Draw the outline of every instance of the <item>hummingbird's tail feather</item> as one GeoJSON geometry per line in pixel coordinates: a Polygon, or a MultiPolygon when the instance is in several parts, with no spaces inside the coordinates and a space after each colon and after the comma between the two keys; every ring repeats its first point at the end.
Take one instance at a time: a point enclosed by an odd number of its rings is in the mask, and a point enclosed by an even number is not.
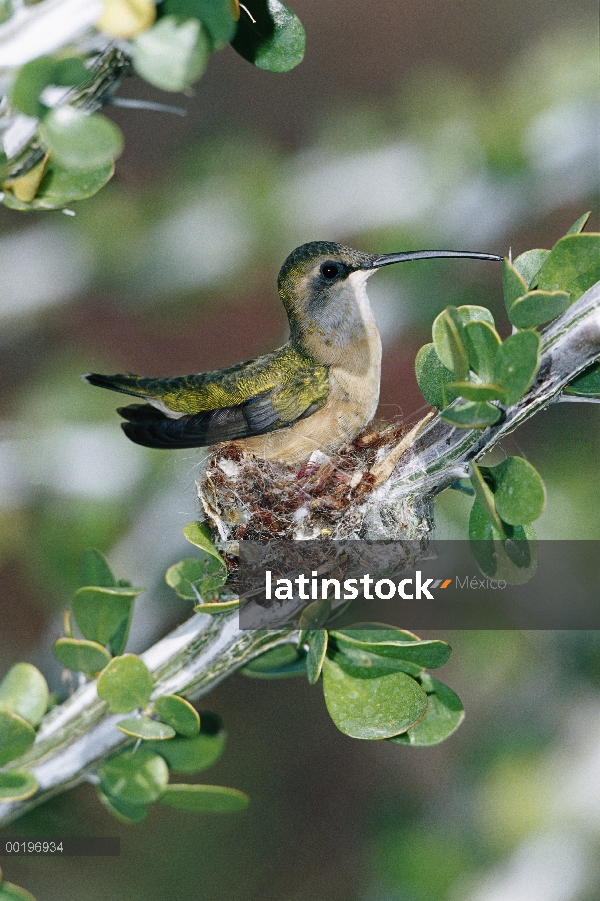
{"type": "Polygon", "coordinates": [[[81,376],[83,380],[94,386],[100,387],[118,392],[140,397],[146,397],[147,395],[143,393],[138,384],[140,380],[137,376],[125,375],[106,376],[98,373],[89,373],[81,376]]]}
{"type": "Polygon", "coordinates": [[[169,449],[201,447],[260,435],[290,425],[281,420],[269,403],[264,403],[265,398],[258,397],[239,405],[171,418],[150,404],[135,404],[122,408],[117,411],[127,421],[122,424],[122,429],[130,440],[145,447],[169,449]]]}

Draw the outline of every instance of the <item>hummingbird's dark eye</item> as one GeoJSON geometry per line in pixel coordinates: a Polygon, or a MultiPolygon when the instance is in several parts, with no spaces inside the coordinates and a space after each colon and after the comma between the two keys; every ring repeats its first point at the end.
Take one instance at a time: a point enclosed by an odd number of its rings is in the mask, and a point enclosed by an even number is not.
{"type": "Polygon", "coordinates": [[[327,279],[331,280],[335,278],[340,274],[340,267],[336,263],[328,262],[321,265],[321,272],[323,276],[327,279]]]}

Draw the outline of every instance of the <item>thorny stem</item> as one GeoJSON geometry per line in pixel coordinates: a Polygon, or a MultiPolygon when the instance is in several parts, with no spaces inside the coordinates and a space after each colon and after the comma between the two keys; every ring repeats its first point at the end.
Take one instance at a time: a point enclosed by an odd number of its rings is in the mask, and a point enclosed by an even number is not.
{"type": "MultiPolygon", "coordinates": [[[[600,285],[599,281],[543,332],[540,371],[535,382],[520,401],[508,410],[502,422],[482,430],[461,430],[446,424],[438,415],[418,434],[410,450],[402,455],[388,481],[371,495],[366,507],[387,504],[390,508],[408,502],[417,507],[464,475],[469,461],[477,459],[518,426],[546,406],[560,398],[563,387],[592,362],[600,358],[600,285]]],[[[104,759],[131,741],[114,727],[119,717],[108,713],[106,704],[97,697],[96,682],[86,684],[64,703],[49,713],[43,721],[32,749],[10,767],[29,767],[40,783],[40,791],[32,798],[22,802],[0,804],[0,826],[9,823],[30,808],[86,779],[104,759]]],[[[142,655],[156,679],[155,695],[176,692],[190,699],[198,698],[261,652],[291,639],[294,630],[244,632],[239,630],[237,613],[214,616],[197,614],[142,655]]]]}
{"type": "MultiPolygon", "coordinates": [[[[86,683],[65,702],[46,715],[38,731],[35,743],[29,751],[6,769],[28,768],[39,782],[40,790],[34,797],[20,802],[0,803],[0,826],[6,825],[30,809],[87,779],[101,762],[133,741],[116,728],[116,723],[124,716],[110,714],[106,703],[98,698],[95,680],[86,683]]],[[[264,651],[288,640],[294,631],[240,631],[237,613],[213,617],[206,614],[196,614],[141,656],[155,678],[154,697],[175,692],[193,701],[204,695],[226,677],[264,651]]]]}

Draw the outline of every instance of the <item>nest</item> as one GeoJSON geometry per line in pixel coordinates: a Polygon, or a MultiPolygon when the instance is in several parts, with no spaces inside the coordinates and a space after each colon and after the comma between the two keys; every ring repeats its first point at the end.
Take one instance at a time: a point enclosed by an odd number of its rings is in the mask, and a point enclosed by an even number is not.
{"type": "Polygon", "coordinates": [[[395,502],[386,490],[385,484],[398,461],[427,421],[429,416],[408,433],[398,424],[371,424],[351,442],[327,454],[317,451],[300,467],[264,460],[244,451],[240,445],[226,444],[217,446],[208,458],[205,469],[198,483],[198,493],[206,519],[221,547],[239,540],[287,539],[292,540],[321,539],[376,539],[421,538],[431,530],[431,504],[422,502],[417,510],[411,502],[395,502]]]}

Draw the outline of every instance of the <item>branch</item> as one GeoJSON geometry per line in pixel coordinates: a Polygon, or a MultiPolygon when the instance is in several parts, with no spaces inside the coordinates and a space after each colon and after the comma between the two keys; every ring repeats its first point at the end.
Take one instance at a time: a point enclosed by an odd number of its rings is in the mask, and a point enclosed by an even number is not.
{"type": "MultiPolygon", "coordinates": [[[[116,728],[116,724],[124,715],[109,714],[107,703],[98,698],[95,680],[82,686],[72,697],[46,715],[39,729],[35,743],[29,751],[5,769],[28,768],[37,779],[40,789],[33,798],[13,803],[0,803],[0,828],[50,798],[86,780],[101,762],[133,741],[116,728]]],[[[240,631],[237,612],[216,617],[197,613],[141,656],[156,680],[153,696],[176,693],[190,700],[199,698],[260,653],[288,640],[293,631],[268,632],[240,631]]]]}
{"type": "Polygon", "coordinates": [[[363,511],[369,534],[359,536],[373,539],[398,537],[388,531],[383,535],[379,527],[382,508],[397,521],[399,510],[410,516],[412,510],[414,524],[427,525],[427,501],[457,480],[467,475],[469,462],[478,459],[519,426],[550,404],[563,399],[562,390],[580,372],[600,357],[600,282],[597,282],[542,332],[542,348],[539,372],[534,383],[518,403],[507,409],[504,418],[494,425],[483,429],[459,429],[445,422],[439,414],[425,426],[408,451],[399,460],[388,482],[371,495],[363,511]]]}

